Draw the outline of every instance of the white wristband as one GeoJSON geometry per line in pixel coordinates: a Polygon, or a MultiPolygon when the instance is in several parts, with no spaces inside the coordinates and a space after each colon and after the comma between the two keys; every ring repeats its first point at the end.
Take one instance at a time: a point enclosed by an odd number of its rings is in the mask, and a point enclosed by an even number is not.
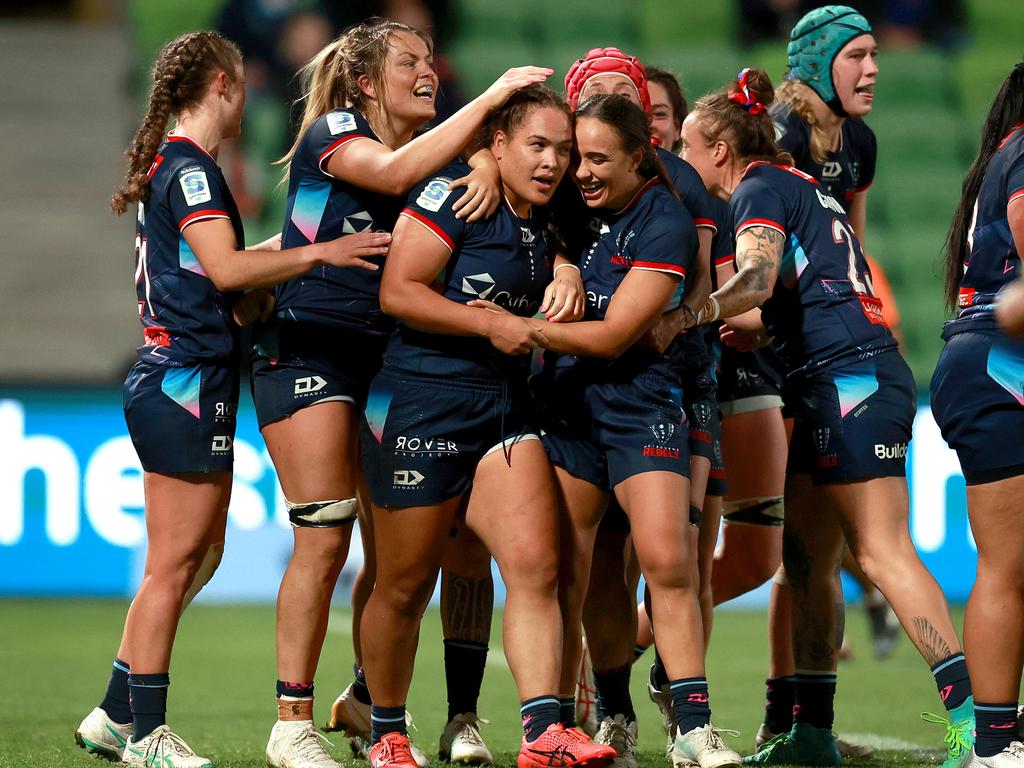
{"type": "Polygon", "coordinates": [[[557,275],[558,270],[562,268],[571,268],[580,273],[581,271],[577,265],[569,263],[563,263],[554,267],[553,276],[557,275]]]}
{"type": "Polygon", "coordinates": [[[709,294],[708,301],[712,303],[714,307],[714,311],[712,316],[708,318],[706,322],[710,323],[718,320],[720,316],[720,304],[716,297],[709,294]]]}

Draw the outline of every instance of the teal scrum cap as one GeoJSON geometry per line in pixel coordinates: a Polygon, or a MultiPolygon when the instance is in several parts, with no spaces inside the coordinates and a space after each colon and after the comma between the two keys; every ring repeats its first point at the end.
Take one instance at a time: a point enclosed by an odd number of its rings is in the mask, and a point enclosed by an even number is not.
{"type": "Polygon", "coordinates": [[[815,9],[806,14],[792,29],[787,50],[789,72],[786,78],[799,80],[815,91],[836,114],[842,116],[846,114],[836,93],[832,75],[832,65],[840,50],[855,38],[873,31],[866,18],[852,7],[839,5],[830,5],[815,9]]]}

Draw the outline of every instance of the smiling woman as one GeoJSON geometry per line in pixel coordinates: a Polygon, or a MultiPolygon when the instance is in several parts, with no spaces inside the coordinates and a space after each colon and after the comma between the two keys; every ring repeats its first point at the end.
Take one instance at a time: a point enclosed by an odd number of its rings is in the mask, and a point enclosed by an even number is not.
{"type": "MultiPolygon", "coordinates": [[[[388,250],[386,233],[379,236],[383,245],[350,268],[318,268],[275,286],[251,353],[252,387],[260,427],[281,482],[294,530],[294,553],[283,579],[278,604],[278,720],[271,734],[267,760],[274,766],[294,765],[298,754],[316,755],[321,765],[338,765],[326,754],[312,725],[313,680],[325,636],[331,594],[347,555],[361,479],[357,457],[358,426],[371,378],[378,372],[393,323],[382,311],[379,298],[380,274],[388,250]]],[[[500,106],[516,89],[546,79],[551,70],[529,67],[510,70],[488,90],[441,125],[415,138],[416,132],[435,115],[434,101],[437,85],[430,38],[408,25],[372,18],[349,29],[318,53],[302,71],[305,108],[297,141],[282,161],[288,164],[288,200],[282,232],[282,247],[331,240],[349,232],[389,233],[395,225],[406,194],[415,183],[449,162],[468,145],[490,111],[500,106]]],[[[361,662],[360,611],[374,582],[373,531],[366,516],[360,528],[368,563],[354,589],[356,680],[335,702],[328,726],[365,741],[370,739],[370,695],[357,665],[361,662]]],[[[493,211],[499,199],[491,155],[482,153],[461,172],[425,194],[439,201],[461,186],[456,215],[473,221],[493,211]]]]}

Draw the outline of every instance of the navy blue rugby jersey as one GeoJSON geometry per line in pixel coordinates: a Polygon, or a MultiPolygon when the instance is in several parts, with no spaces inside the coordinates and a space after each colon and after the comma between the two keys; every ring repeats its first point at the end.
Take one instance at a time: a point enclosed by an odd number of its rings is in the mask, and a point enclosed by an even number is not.
{"type": "MultiPolygon", "coordinates": [[[[584,201],[574,180],[570,169],[560,184],[551,202],[550,207],[555,226],[570,255],[580,253],[590,242],[589,230],[595,226],[596,216],[584,201]]],[[[687,161],[660,147],[656,147],[657,155],[664,163],[667,174],[696,226],[716,230],[716,223],[708,193],[698,172],[687,161]]]]}
{"type": "MultiPolygon", "coordinates": [[[[369,191],[331,176],[326,170],[330,157],[347,142],[362,138],[380,141],[362,115],[354,109],[337,109],[317,119],[304,135],[290,164],[288,197],[282,236],[282,248],[298,247],[368,230],[391,232],[402,208],[403,198],[369,191]]],[[[380,310],[379,299],[380,271],[324,265],[280,285],[276,289],[276,315],[287,319],[342,326],[369,333],[386,334],[394,325],[380,310]]],[[[384,256],[367,258],[383,267],[384,256]]]]}
{"type": "MultiPolygon", "coordinates": [[[[521,317],[531,317],[538,312],[546,288],[552,278],[551,252],[545,210],[534,208],[529,218],[519,218],[506,202],[488,219],[470,223],[456,218],[452,208],[465,192],[464,187],[450,192],[447,184],[469,172],[469,166],[457,161],[413,189],[401,215],[414,220],[429,230],[452,253],[434,287],[446,298],[463,305],[474,299],[486,299],[521,317]]],[[[416,330],[399,323],[387,346],[385,364],[416,373],[493,379],[524,377],[529,373],[530,355],[509,356],[499,352],[487,339],[431,333],[416,330]]]]}
{"type": "Polygon", "coordinates": [[[873,131],[860,118],[847,118],[841,128],[840,147],[835,151],[829,152],[824,164],[819,164],[811,157],[810,146],[811,128],[788,104],[771,109],[778,144],[793,156],[795,167],[818,180],[827,193],[847,208],[854,195],[868,189],[874,180],[877,154],[877,143],[873,131]]]}
{"type": "Polygon", "coordinates": [[[230,220],[238,249],[244,248],[243,225],[235,203],[216,161],[201,147],[186,137],[172,135],[160,146],[149,171],[150,189],[147,198],[138,205],[135,246],[136,258],[136,288],[139,316],[144,329],[144,345],[137,350],[141,360],[160,365],[180,365],[192,362],[227,361],[237,353],[238,329],[231,318],[231,305],[241,292],[222,293],[211,281],[184,237],[184,231],[191,223],[220,218],[230,220]]]}
{"type": "Polygon", "coordinates": [[[973,222],[968,234],[967,255],[960,283],[958,305],[960,309],[958,319],[991,320],[997,293],[1020,274],[1021,262],[1010,231],[1006,207],[1013,201],[1024,198],[1024,125],[1020,125],[1006,137],[991,159],[984,175],[974,209],[973,222]]]}
{"type": "Polygon", "coordinates": [[[761,163],[751,163],[733,194],[729,210],[737,237],[751,226],[766,226],[779,232],[786,238],[780,272],[772,296],[762,305],[762,317],[788,375],[821,369],[851,356],[861,359],[891,348],[898,344],[883,321],[881,301],[872,294],[869,268],[841,204],[808,175],[790,167],[761,163]]]}
{"type": "MultiPolygon", "coordinates": [[[[594,210],[586,244],[578,259],[587,300],[584,320],[593,321],[603,320],[612,297],[629,272],[634,269],[663,272],[679,279],[675,294],[665,307],[665,311],[677,308],[685,289],[685,276],[697,257],[699,247],[695,227],[691,216],[684,205],[675,199],[659,179],[654,178],[644,184],[629,203],[619,211],[594,210]]],[[[641,365],[655,361],[655,355],[637,348],[626,353],[622,358],[641,365]]],[[[560,355],[556,365],[563,369],[577,365],[579,358],[569,355],[560,355]]]]}

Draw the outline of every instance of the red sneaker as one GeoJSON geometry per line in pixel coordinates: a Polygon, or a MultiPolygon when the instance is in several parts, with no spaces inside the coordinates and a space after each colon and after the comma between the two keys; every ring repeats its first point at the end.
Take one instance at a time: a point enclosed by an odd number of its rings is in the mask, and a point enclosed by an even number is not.
{"type": "Polygon", "coordinates": [[[369,761],[371,768],[419,768],[411,751],[408,736],[395,732],[384,735],[369,751],[369,761]]]}
{"type": "Polygon", "coordinates": [[[567,730],[559,724],[550,725],[534,742],[526,742],[525,737],[517,760],[517,768],[603,768],[610,765],[617,755],[613,746],[593,744],[585,733],[575,728],[567,730]]]}

